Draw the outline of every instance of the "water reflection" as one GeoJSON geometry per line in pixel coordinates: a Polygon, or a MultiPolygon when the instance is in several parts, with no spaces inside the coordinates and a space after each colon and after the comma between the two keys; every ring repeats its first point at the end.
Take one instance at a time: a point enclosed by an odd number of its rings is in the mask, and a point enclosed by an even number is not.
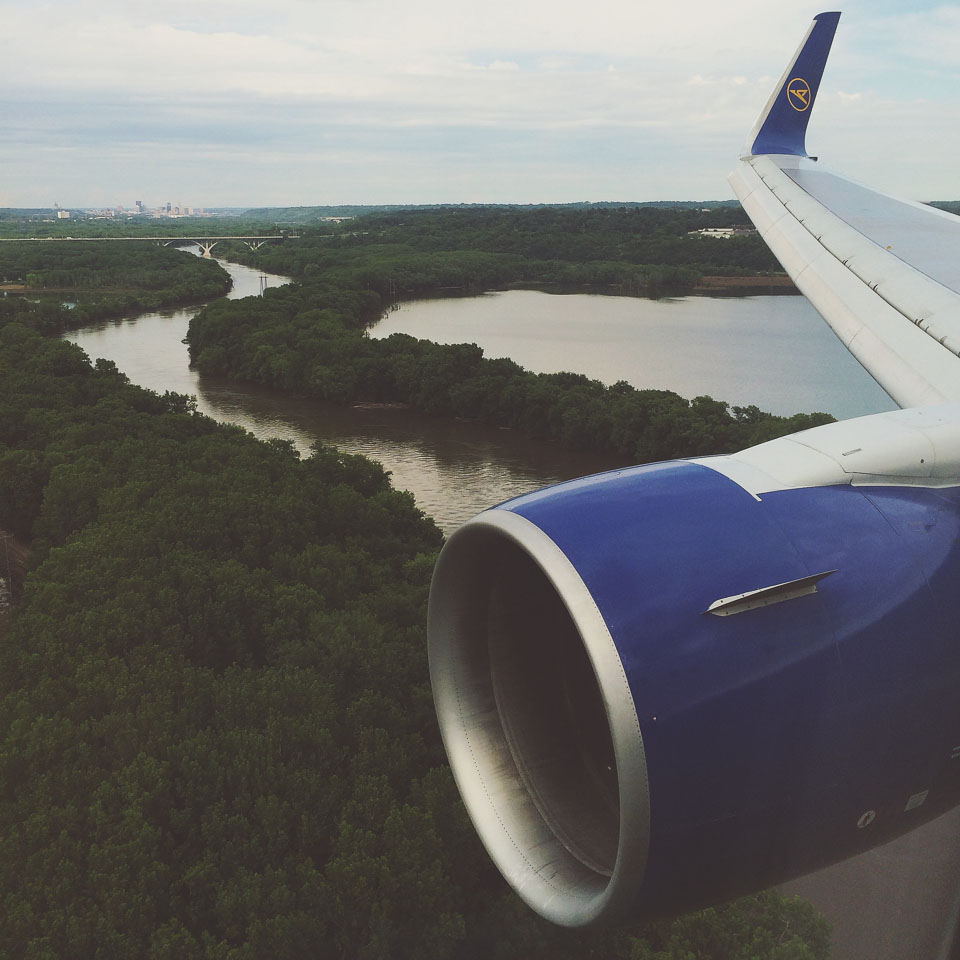
{"type": "Polygon", "coordinates": [[[456,421],[398,407],[347,407],[322,401],[292,398],[257,386],[202,376],[198,378],[196,391],[202,410],[217,419],[241,425],[260,438],[281,437],[293,441],[303,453],[318,439],[379,461],[391,472],[395,486],[413,492],[419,506],[448,532],[479,511],[502,500],[554,482],[622,465],[622,459],[570,452],[555,444],[535,443],[513,432],[470,422],[456,421]]]}
{"type": "Polygon", "coordinates": [[[403,302],[371,331],[378,338],[398,331],[442,343],[475,342],[491,357],[508,357],[534,372],[574,371],[610,384],[623,379],[637,387],[673,390],[686,398],[707,394],[735,405],[754,405],[780,415],[824,410],[841,419],[895,409],[893,402],[848,352],[803,296],[763,296],[740,298],[690,297],[658,300],[579,294],[554,295],[525,289],[465,298],[403,302]]]}

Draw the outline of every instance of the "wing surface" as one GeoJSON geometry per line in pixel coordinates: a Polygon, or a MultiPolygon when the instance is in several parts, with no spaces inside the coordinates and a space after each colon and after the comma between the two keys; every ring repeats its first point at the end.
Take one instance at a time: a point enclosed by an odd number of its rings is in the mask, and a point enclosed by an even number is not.
{"type": "Polygon", "coordinates": [[[960,218],[914,202],[896,199],[825,170],[805,149],[805,132],[839,14],[819,14],[750,134],[746,151],[730,178],[732,187],[762,236],[796,284],[857,359],[901,407],[960,401],[960,218]]]}

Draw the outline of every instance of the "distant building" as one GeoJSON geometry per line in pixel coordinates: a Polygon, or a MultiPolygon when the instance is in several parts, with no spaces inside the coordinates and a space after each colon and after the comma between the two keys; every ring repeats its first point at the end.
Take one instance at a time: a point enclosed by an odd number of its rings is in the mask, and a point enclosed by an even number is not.
{"type": "Polygon", "coordinates": [[[691,235],[697,235],[716,238],[726,238],[746,235],[755,231],[751,228],[741,227],[730,227],[726,228],[705,228],[694,231],[690,231],[691,235]]]}
{"type": "Polygon", "coordinates": [[[57,208],[57,219],[69,219],[71,215],[70,211],[57,208]]]}

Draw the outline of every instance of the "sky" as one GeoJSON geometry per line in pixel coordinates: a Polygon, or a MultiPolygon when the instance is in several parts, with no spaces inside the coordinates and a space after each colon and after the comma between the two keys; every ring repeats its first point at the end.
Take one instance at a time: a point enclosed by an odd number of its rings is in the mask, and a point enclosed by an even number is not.
{"type": "MultiPolygon", "coordinates": [[[[815,14],[828,7],[789,0],[665,0],[597,0],[576,4],[545,0],[59,0],[0,0],[3,55],[0,61],[0,207],[72,207],[173,204],[204,207],[339,204],[700,200],[733,198],[726,180],[753,122],[815,14]]],[[[918,200],[960,198],[960,5],[894,0],[854,0],[846,2],[807,138],[808,149],[830,168],[888,192],[918,200]]]]}

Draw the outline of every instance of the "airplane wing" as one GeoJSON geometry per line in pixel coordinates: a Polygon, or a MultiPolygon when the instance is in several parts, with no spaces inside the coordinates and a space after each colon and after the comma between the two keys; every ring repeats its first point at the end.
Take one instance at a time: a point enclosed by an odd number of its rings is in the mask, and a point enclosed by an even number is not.
{"type": "Polygon", "coordinates": [[[729,178],[733,189],[762,236],[797,285],[856,358],[901,407],[960,401],[960,218],[928,206],[888,196],[825,170],[805,149],[806,130],[839,17],[835,12],[818,15],[750,134],[744,155],[729,178]]]}
{"type": "Polygon", "coordinates": [[[805,150],[806,129],[839,14],[819,15],[755,126],[732,181],[742,203],[795,282],[869,372],[906,409],[826,424],[725,456],[642,465],[567,482],[499,504],[468,521],[448,539],[436,564],[429,602],[428,637],[431,680],[444,744],[468,811],[493,860],[520,896],[543,917],[568,927],[677,913],[766,887],[884,843],[960,804],[960,643],[960,404],[960,220],[921,205],[895,200],[827,172],[805,150]]]}

